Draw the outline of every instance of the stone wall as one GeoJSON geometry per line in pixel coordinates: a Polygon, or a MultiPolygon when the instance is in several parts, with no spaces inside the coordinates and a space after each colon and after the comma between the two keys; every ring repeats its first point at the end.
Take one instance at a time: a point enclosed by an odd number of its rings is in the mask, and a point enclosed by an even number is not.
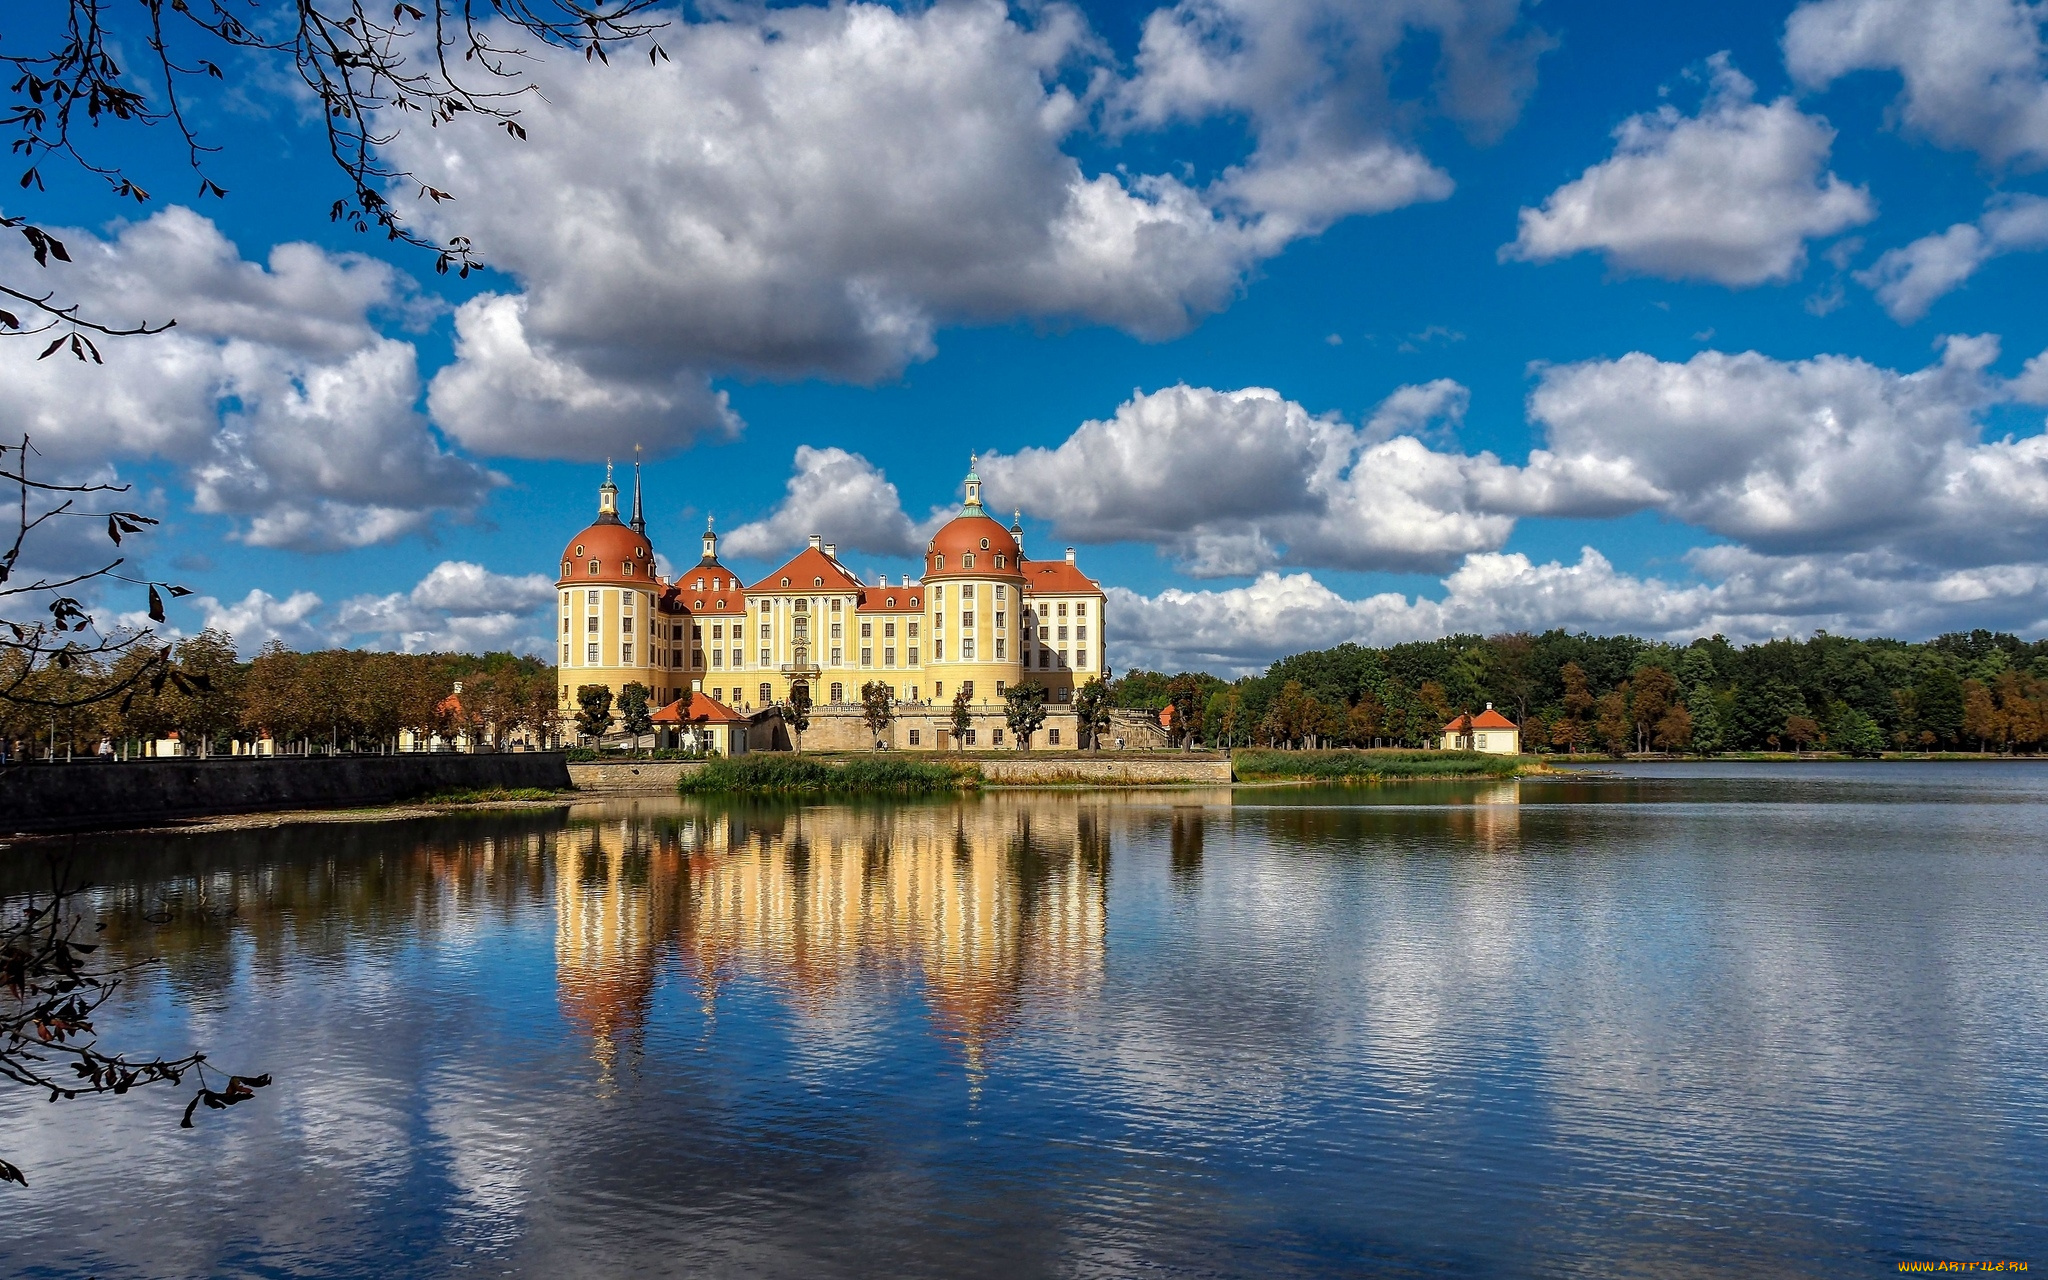
{"type": "Polygon", "coordinates": [[[12,765],[0,770],[0,831],[34,832],[147,826],[167,819],[245,812],[387,804],[440,791],[499,788],[565,789],[571,784],[564,756],[559,751],[497,754],[419,753],[373,756],[181,759],[12,765]]]}
{"type": "Polygon", "coordinates": [[[986,782],[1001,785],[1048,785],[1071,784],[1119,785],[1230,785],[1233,769],[1227,756],[1176,752],[1145,755],[1113,752],[1039,756],[1020,753],[1015,759],[992,759],[985,755],[973,757],[986,782]]]}
{"type": "Polygon", "coordinates": [[[569,778],[578,791],[617,794],[676,794],[683,777],[704,767],[703,761],[641,761],[622,760],[571,764],[567,766],[569,778]]]}
{"type": "MultiPolygon", "coordinates": [[[[881,737],[893,750],[928,751],[951,748],[951,703],[896,703],[894,721],[881,737]]],[[[872,751],[874,743],[859,704],[825,704],[812,707],[810,727],[802,737],[805,751],[872,751]]],[[[1075,750],[1077,727],[1072,708],[1049,705],[1043,726],[1034,734],[1032,750],[1054,752],[1075,750]]],[[[975,733],[973,750],[1012,745],[1001,704],[985,703],[975,705],[970,719],[975,733]],[[1002,743],[997,741],[997,730],[1002,730],[1002,743]]]]}

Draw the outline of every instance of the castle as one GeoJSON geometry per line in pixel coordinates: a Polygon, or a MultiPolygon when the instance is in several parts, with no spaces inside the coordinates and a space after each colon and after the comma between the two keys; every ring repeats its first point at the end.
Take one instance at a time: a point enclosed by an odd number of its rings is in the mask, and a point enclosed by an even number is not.
{"type": "MultiPolygon", "coordinates": [[[[1004,740],[1003,696],[1015,684],[1039,684],[1047,690],[1048,719],[1029,747],[1077,747],[1071,704],[1076,688],[1104,672],[1107,621],[1103,588],[1077,568],[1071,547],[1060,561],[1027,559],[1019,520],[1006,528],[984,508],[981,481],[971,461],[961,510],[927,544],[921,578],[865,583],[819,534],[785,563],[750,586],[718,560],[716,534],[706,525],[700,561],[670,577],[660,573],[645,526],[637,464],[631,517],[622,521],[609,466],[594,521],[565,545],[559,576],[559,711],[571,736],[580,687],[603,684],[616,696],[631,682],[647,687],[668,721],[739,724],[750,713],[788,702],[798,686],[830,722],[833,707],[858,707],[863,685],[880,680],[900,706],[892,744],[912,748],[1024,745],[1004,740]],[[964,691],[974,725],[953,741],[950,704],[964,691]]],[[[816,744],[873,746],[866,740],[816,744]]]]}

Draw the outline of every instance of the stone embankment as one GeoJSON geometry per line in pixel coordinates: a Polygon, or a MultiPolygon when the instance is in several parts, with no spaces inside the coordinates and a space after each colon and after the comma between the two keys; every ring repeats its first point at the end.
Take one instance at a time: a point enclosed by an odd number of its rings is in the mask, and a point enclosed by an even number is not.
{"type": "Polygon", "coordinates": [[[619,760],[568,764],[569,780],[578,791],[603,794],[676,794],[683,777],[704,768],[704,761],[619,760]]]}
{"type": "Polygon", "coordinates": [[[28,763],[0,768],[0,832],[42,832],[140,827],[171,819],[239,813],[384,805],[439,792],[526,789],[566,790],[571,784],[565,757],[559,751],[497,754],[425,753],[265,758],[159,759],[119,762],[28,763]]]}

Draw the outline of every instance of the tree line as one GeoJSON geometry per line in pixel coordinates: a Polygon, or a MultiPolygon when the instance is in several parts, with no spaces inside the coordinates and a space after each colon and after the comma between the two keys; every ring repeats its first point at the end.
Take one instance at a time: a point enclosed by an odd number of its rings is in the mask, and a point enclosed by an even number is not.
{"type": "MultiPolygon", "coordinates": [[[[103,740],[132,746],[176,734],[193,747],[207,739],[219,753],[233,740],[315,744],[337,750],[391,749],[402,732],[497,741],[522,730],[546,740],[558,736],[556,670],[538,659],[510,654],[405,654],[339,649],[298,653],[273,640],[250,661],[239,660],[233,636],[209,629],[176,644],[170,679],[137,682],[124,697],[66,707],[66,695],[126,679],[126,665],[152,662],[151,650],[135,647],[106,662],[84,657],[67,665],[42,664],[26,672],[0,671],[0,678],[18,677],[42,702],[0,701],[0,734],[12,745],[8,755],[91,754],[103,740]]],[[[0,666],[23,659],[0,653],[0,666]]]]}
{"type": "Polygon", "coordinates": [[[1520,725],[1524,751],[1587,753],[1832,750],[1870,757],[1887,750],[2039,753],[2048,743],[2048,642],[1977,629],[1920,642],[1816,635],[1737,646],[1719,635],[1682,644],[1555,631],[1462,636],[1377,648],[1348,644],[1282,658],[1261,674],[1228,682],[1206,673],[1134,671],[1113,682],[1111,697],[1117,707],[1158,711],[1172,704],[1178,733],[1215,746],[1429,746],[1453,717],[1492,705],[1520,725]]]}

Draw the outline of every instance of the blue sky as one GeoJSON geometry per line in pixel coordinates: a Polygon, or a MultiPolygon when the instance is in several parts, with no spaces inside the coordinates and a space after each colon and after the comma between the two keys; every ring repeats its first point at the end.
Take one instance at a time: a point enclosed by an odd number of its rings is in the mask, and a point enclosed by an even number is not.
{"type": "Polygon", "coordinates": [[[1023,508],[1030,550],[1070,545],[1113,588],[1113,662],[1242,671],[1300,647],[1553,625],[1666,636],[2044,630],[2048,367],[2042,293],[2048,278],[2048,73],[2040,14],[2010,0],[1817,0],[1801,5],[1395,0],[1361,4],[1183,0],[1156,6],[733,7],[670,26],[667,63],[543,60],[525,144],[481,128],[407,132],[391,154],[457,197],[419,215],[432,233],[470,235],[495,269],[465,282],[436,276],[426,257],[328,224],[338,187],[300,100],[272,73],[198,107],[228,199],[180,205],[190,176],[135,152],[155,202],[119,210],[81,177],[57,179],[32,214],[73,231],[74,265],[38,275],[98,305],[181,319],[172,336],[119,344],[102,371],[0,346],[0,427],[33,430],[56,468],[136,480],[167,520],[146,548],[150,568],[194,588],[173,627],[227,626],[242,643],[543,648],[553,557],[591,512],[605,457],[644,444],[651,533],[667,558],[690,560],[708,514],[740,566],[762,570],[817,531],[858,570],[903,573],[976,449],[996,505],[1023,508]]]}

